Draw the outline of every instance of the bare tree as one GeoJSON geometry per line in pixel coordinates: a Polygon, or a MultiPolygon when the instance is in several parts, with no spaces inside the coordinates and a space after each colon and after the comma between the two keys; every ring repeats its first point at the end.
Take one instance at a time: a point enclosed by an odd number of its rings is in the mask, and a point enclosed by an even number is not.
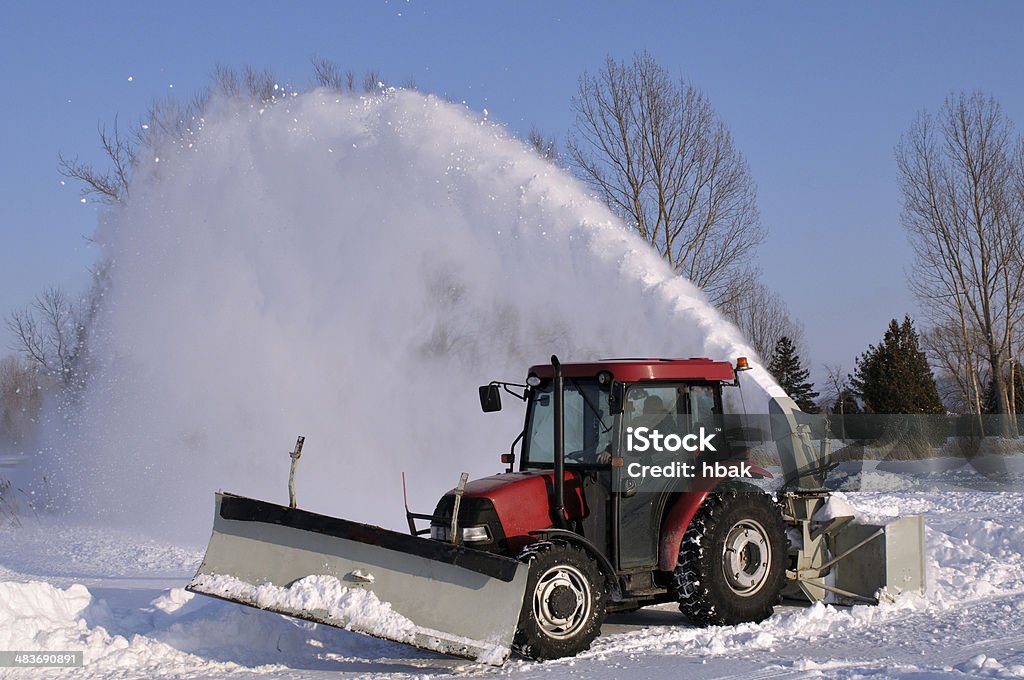
{"type": "Polygon", "coordinates": [[[242,95],[243,89],[243,82],[240,74],[236,69],[220,64],[215,65],[212,77],[213,86],[222,94],[228,97],[238,97],[242,95]]]}
{"type": "Polygon", "coordinates": [[[557,161],[559,156],[557,149],[557,143],[555,137],[547,137],[535,126],[530,129],[527,139],[529,144],[542,158],[552,161],[557,161]]]}
{"type": "Polygon", "coordinates": [[[928,356],[930,363],[937,368],[936,383],[943,401],[951,410],[981,415],[985,399],[983,386],[987,384],[988,374],[984,358],[976,350],[982,345],[975,328],[964,325],[947,323],[942,325],[935,325],[923,332],[921,336],[922,346],[928,356]]]}
{"type": "Polygon", "coordinates": [[[823,367],[825,371],[825,390],[822,400],[823,410],[832,411],[833,406],[837,407],[837,412],[842,416],[845,412],[845,406],[847,399],[854,395],[854,391],[850,383],[850,378],[849,374],[842,365],[825,363],[823,367]]]}
{"type": "Polygon", "coordinates": [[[211,86],[200,93],[196,99],[184,108],[191,114],[198,114],[202,109],[206,99],[210,93],[217,93],[229,97],[246,99],[255,103],[269,101],[282,92],[273,74],[268,68],[258,69],[248,65],[238,69],[217,65],[213,73],[211,86]]]}
{"type": "Polygon", "coordinates": [[[740,287],[732,292],[722,307],[724,315],[736,324],[764,361],[769,359],[779,338],[785,336],[790,338],[803,354],[803,331],[800,325],[792,319],[783,299],[751,276],[749,280],[735,279],[734,284],[740,287]]]}
{"type": "Polygon", "coordinates": [[[0,360],[0,445],[18,445],[24,442],[33,432],[42,405],[41,378],[35,364],[16,356],[8,356],[0,360]]]}
{"type": "Polygon", "coordinates": [[[269,69],[258,70],[247,65],[243,70],[245,85],[245,93],[251,101],[258,102],[265,102],[273,99],[278,91],[276,85],[276,79],[269,69]]]}
{"type": "Polygon", "coordinates": [[[247,66],[240,72],[218,64],[214,69],[211,86],[200,91],[185,101],[175,97],[156,99],[150,105],[143,122],[128,135],[123,132],[115,115],[112,131],[102,124],[98,128],[100,144],[108,165],[108,170],[99,170],[93,165],[58,153],[58,171],[63,177],[80,182],[82,198],[94,197],[108,205],[128,203],[131,173],[138,161],[137,149],[147,146],[156,135],[171,139],[184,139],[195,124],[210,95],[215,92],[230,97],[247,96],[257,101],[264,101],[273,95],[273,78],[267,70],[260,72],[247,66]]]}
{"type": "Polygon", "coordinates": [[[600,193],[604,201],[660,253],[672,268],[703,289],[715,304],[723,304],[735,277],[748,277],[748,252],[765,238],[756,204],[756,188],[745,160],[735,148],[730,133],[703,93],[685,80],[676,80],[647,53],[640,53],[627,63],[608,58],[599,73],[582,75],[572,105],[576,114],[575,133],[567,145],[568,153],[583,178],[600,193]]]}
{"type": "Polygon", "coordinates": [[[165,140],[189,140],[200,124],[201,112],[206,108],[211,97],[218,96],[255,103],[268,103],[284,94],[284,89],[278,85],[273,73],[268,70],[245,66],[238,69],[217,64],[212,72],[210,85],[185,98],[173,96],[153,100],[141,124],[136,128],[131,145],[134,166],[134,149],[154,146],[165,140]]]}
{"type": "Polygon", "coordinates": [[[343,89],[343,75],[340,69],[334,62],[322,57],[314,57],[312,60],[315,78],[318,86],[340,91],[343,89]]]}
{"type": "Polygon", "coordinates": [[[113,130],[109,132],[104,124],[98,125],[98,131],[102,150],[110,163],[110,169],[105,172],[98,171],[91,165],[79,161],[78,157],[70,159],[58,154],[58,171],[63,177],[79,181],[82,185],[81,194],[82,198],[95,197],[105,204],[124,203],[128,197],[130,172],[136,161],[135,147],[128,138],[122,135],[115,115],[113,130]]]}
{"type": "Polygon", "coordinates": [[[5,323],[14,337],[13,349],[65,386],[70,385],[74,376],[74,363],[83,340],[83,327],[78,309],[60,288],[52,287],[39,294],[31,305],[11,313],[5,323]]]}
{"type": "Polygon", "coordinates": [[[935,325],[959,330],[960,353],[967,359],[975,353],[984,358],[994,384],[997,413],[1011,413],[1006,377],[1014,330],[1021,320],[1021,295],[1024,284],[1024,258],[1021,253],[1024,230],[1020,193],[1013,188],[1021,170],[1014,167],[1014,151],[1020,147],[1013,137],[1012,125],[1005,117],[998,103],[989,96],[961,93],[947,98],[937,118],[922,112],[895,149],[904,204],[902,219],[917,257],[909,284],[935,325]]]}
{"type": "MultiPolygon", "coordinates": [[[[197,95],[193,101],[185,101],[172,97],[153,100],[142,123],[137,134],[139,148],[152,148],[161,140],[168,139],[172,140],[183,139],[190,131],[199,115],[198,111],[202,110],[202,100],[209,96],[205,91],[202,96],[197,95]]],[[[214,82],[218,91],[230,97],[242,95],[231,93],[236,92],[235,87],[238,83],[218,79],[214,82]]]]}
{"type": "Polygon", "coordinates": [[[374,70],[368,70],[364,76],[363,83],[363,92],[369,94],[378,92],[381,85],[381,77],[378,71],[374,70]]]}

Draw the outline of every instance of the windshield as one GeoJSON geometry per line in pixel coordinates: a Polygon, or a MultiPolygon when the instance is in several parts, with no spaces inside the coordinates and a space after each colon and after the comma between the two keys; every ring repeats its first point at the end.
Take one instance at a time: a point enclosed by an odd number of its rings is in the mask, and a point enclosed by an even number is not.
{"type": "MultiPolygon", "coordinates": [[[[611,451],[613,417],[609,411],[608,389],[599,385],[595,379],[576,379],[566,378],[565,382],[564,399],[564,447],[566,464],[598,464],[600,453],[611,451]]],[[[552,381],[548,381],[540,386],[534,388],[527,420],[526,446],[524,452],[525,459],[530,466],[545,467],[553,464],[554,450],[552,381]]]]}

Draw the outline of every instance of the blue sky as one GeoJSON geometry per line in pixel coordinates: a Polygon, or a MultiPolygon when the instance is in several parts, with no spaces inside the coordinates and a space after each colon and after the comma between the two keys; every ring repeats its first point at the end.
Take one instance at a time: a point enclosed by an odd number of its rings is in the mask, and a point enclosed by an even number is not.
{"type": "Polygon", "coordinates": [[[283,83],[304,84],[311,79],[310,57],[320,54],[359,74],[372,67],[395,85],[413,77],[421,89],[448,95],[505,122],[522,136],[534,125],[563,142],[572,124],[570,100],[581,72],[598,68],[607,53],[622,59],[641,49],[706,91],[748,160],[759,189],[759,206],[770,237],[756,254],[767,283],[785,297],[793,313],[803,322],[816,375],[824,361],[852,368],[854,355],[882,336],[887,320],[916,310],[904,279],[912,257],[899,221],[900,205],[892,149],[919,109],[936,109],[951,90],[980,90],[995,95],[1010,118],[1024,127],[1024,90],[1022,84],[1024,4],[1008,2],[964,3],[935,2],[775,3],[413,2],[9,3],[0,11],[0,62],[5,66],[5,101],[0,113],[4,152],[0,172],[0,315],[24,304],[48,284],[81,291],[96,253],[86,243],[102,213],[95,204],[81,204],[74,185],[61,186],[56,169],[57,152],[98,163],[96,126],[119,115],[122,124],[138,120],[154,96],[187,95],[204,86],[215,64],[269,66],[283,83]]]}

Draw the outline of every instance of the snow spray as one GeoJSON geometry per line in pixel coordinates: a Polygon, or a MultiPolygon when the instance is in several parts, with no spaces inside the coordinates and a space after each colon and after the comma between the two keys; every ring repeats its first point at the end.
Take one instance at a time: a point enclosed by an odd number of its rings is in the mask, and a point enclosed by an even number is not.
{"type": "MultiPolygon", "coordinates": [[[[107,214],[95,237],[110,264],[110,283],[91,335],[93,375],[74,426],[53,431],[43,463],[70,511],[206,540],[215,490],[222,489],[281,503],[287,502],[288,448],[300,433],[307,439],[295,483],[300,508],[400,528],[404,523],[400,474],[406,472],[413,509],[428,512],[465,470],[475,477],[500,471],[499,457],[522,428],[524,408],[512,398],[498,415],[481,413],[475,387],[492,379],[523,380],[529,366],[556,354],[567,361],[620,356],[710,357],[727,360],[754,352],[689,282],[673,274],[660,257],[568,173],[539,157],[500,126],[460,106],[408,90],[362,98],[319,89],[264,107],[223,99],[212,99],[186,139],[157,139],[145,150],[131,182],[130,203],[107,214]]],[[[744,374],[747,407],[756,410],[775,385],[761,367],[744,374]]]]}

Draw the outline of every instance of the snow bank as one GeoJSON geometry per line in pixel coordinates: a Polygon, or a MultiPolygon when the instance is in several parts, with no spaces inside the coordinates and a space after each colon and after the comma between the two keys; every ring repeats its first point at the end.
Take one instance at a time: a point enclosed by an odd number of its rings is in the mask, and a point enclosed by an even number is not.
{"type": "MultiPolygon", "coordinates": [[[[103,626],[90,624],[92,619],[111,620],[112,614],[103,602],[95,602],[88,589],[78,583],[62,589],[43,582],[16,583],[0,582],[0,648],[10,650],[43,651],[70,650],[83,652],[85,666],[77,671],[61,670],[61,675],[90,675],[114,671],[134,677],[163,674],[175,669],[208,663],[171,646],[137,634],[128,637],[110,634],[103,626]]],[[[238,668],[237,664],[219,664],[215,662],[208,667],[213,672],[238,668]]]]}
{"type": "MultiPolygon", "coordinates": [[[[376,653],[393,653],[397,646],[350,633],[206,598],[197,598],[180,588],[167,591],[129,616],[95,597],[80,583],[63,589],[44,582],[0,582],[0,649],[51,651],[58,650],[83,650],[85,665],[79,669],[61,669],[58,677],[123,677],[140,678],[174,676],[201,671],[204,677],[219,677],[244,671],[275,673],[296,665],[319,670],[336,670],[346,654],[358,654],[364,659],[376,653]]],[[[330,589],[319,583],[303,589],[308,596],[329,598],[330,589]]],[[[367,602],[354,609],[364,613],[375,609],[367,602]]],[[[24,671],[38,675],[41,671],[24,671]]]]}
{"type": "MultiPolygon", "coordinates": [[[[212,494],[218,487],[283,501],[289,460],[286,454],[300,432],[308,437],[297,480],[299,502],[308,509],[393,526],[402,525],[400,471],[409,472],[411,503],[430,508],[463,469],[478,477],[499,470],[498,457],[522,426],[522,407],[512,399],[502,414],[480,414],[475,387],[494,378],[522,380],[529,365],[559,354],[564,360],[616,356],[706,356],[727,359],[753,352],[692,285],[672,273],[660,257],[565,172],[543,160],[497,125],[434,97],[402,91],[364,99],[320,90],[261,108],[223,99],[211,102],[183,139],[165,139],[146,151],[132,181],[130,205],[106,214],[95,238],[111,262],[110,285],[92,335],[94,381],[84,400],[79,426],[53,430],[42,466],[71,509],[94,517],[186,531],[197,541],[208,531],[212,494]]],[[[758,386],[775,389],[765,370],[745,373],[747,408],[758,409],[758,386]]]]}
{"type": "Polygon", "coordinates": [[[204,592],[269,610],[287,613],[314,612],[325,618],[334,620],[347,629],[366,632],[398,642],[412,642],[417,628],[413,622],[392,610],[391,604],[380,601],[375,593],[361,588],[344,587],[337,578],[327,575],[312,575],[301,579],[284,588],[270,584],[253,585],[230,576],[201,574],[193,582],[204,592]]]}
{"type": "Polygon", "coordinates": [[[998,678],[1017,677],[1024,677],[1024,664],[1014,664],[1008,668],[996,659],[983,654],[978,654],[970,660],[955,667],[959,671],[972,677],[993,677],[998,678]]]}
{"type": "Polygon", "coordinates": [[[0,582],[0,650],[58,650],[73,649],[67,645],[79,642],[84,625],[79,625],[81,614],[91,605],[92,597],[84,586],[76,584],[62,590],[47,583],[37,581],[28,583],[0,582]]]}

